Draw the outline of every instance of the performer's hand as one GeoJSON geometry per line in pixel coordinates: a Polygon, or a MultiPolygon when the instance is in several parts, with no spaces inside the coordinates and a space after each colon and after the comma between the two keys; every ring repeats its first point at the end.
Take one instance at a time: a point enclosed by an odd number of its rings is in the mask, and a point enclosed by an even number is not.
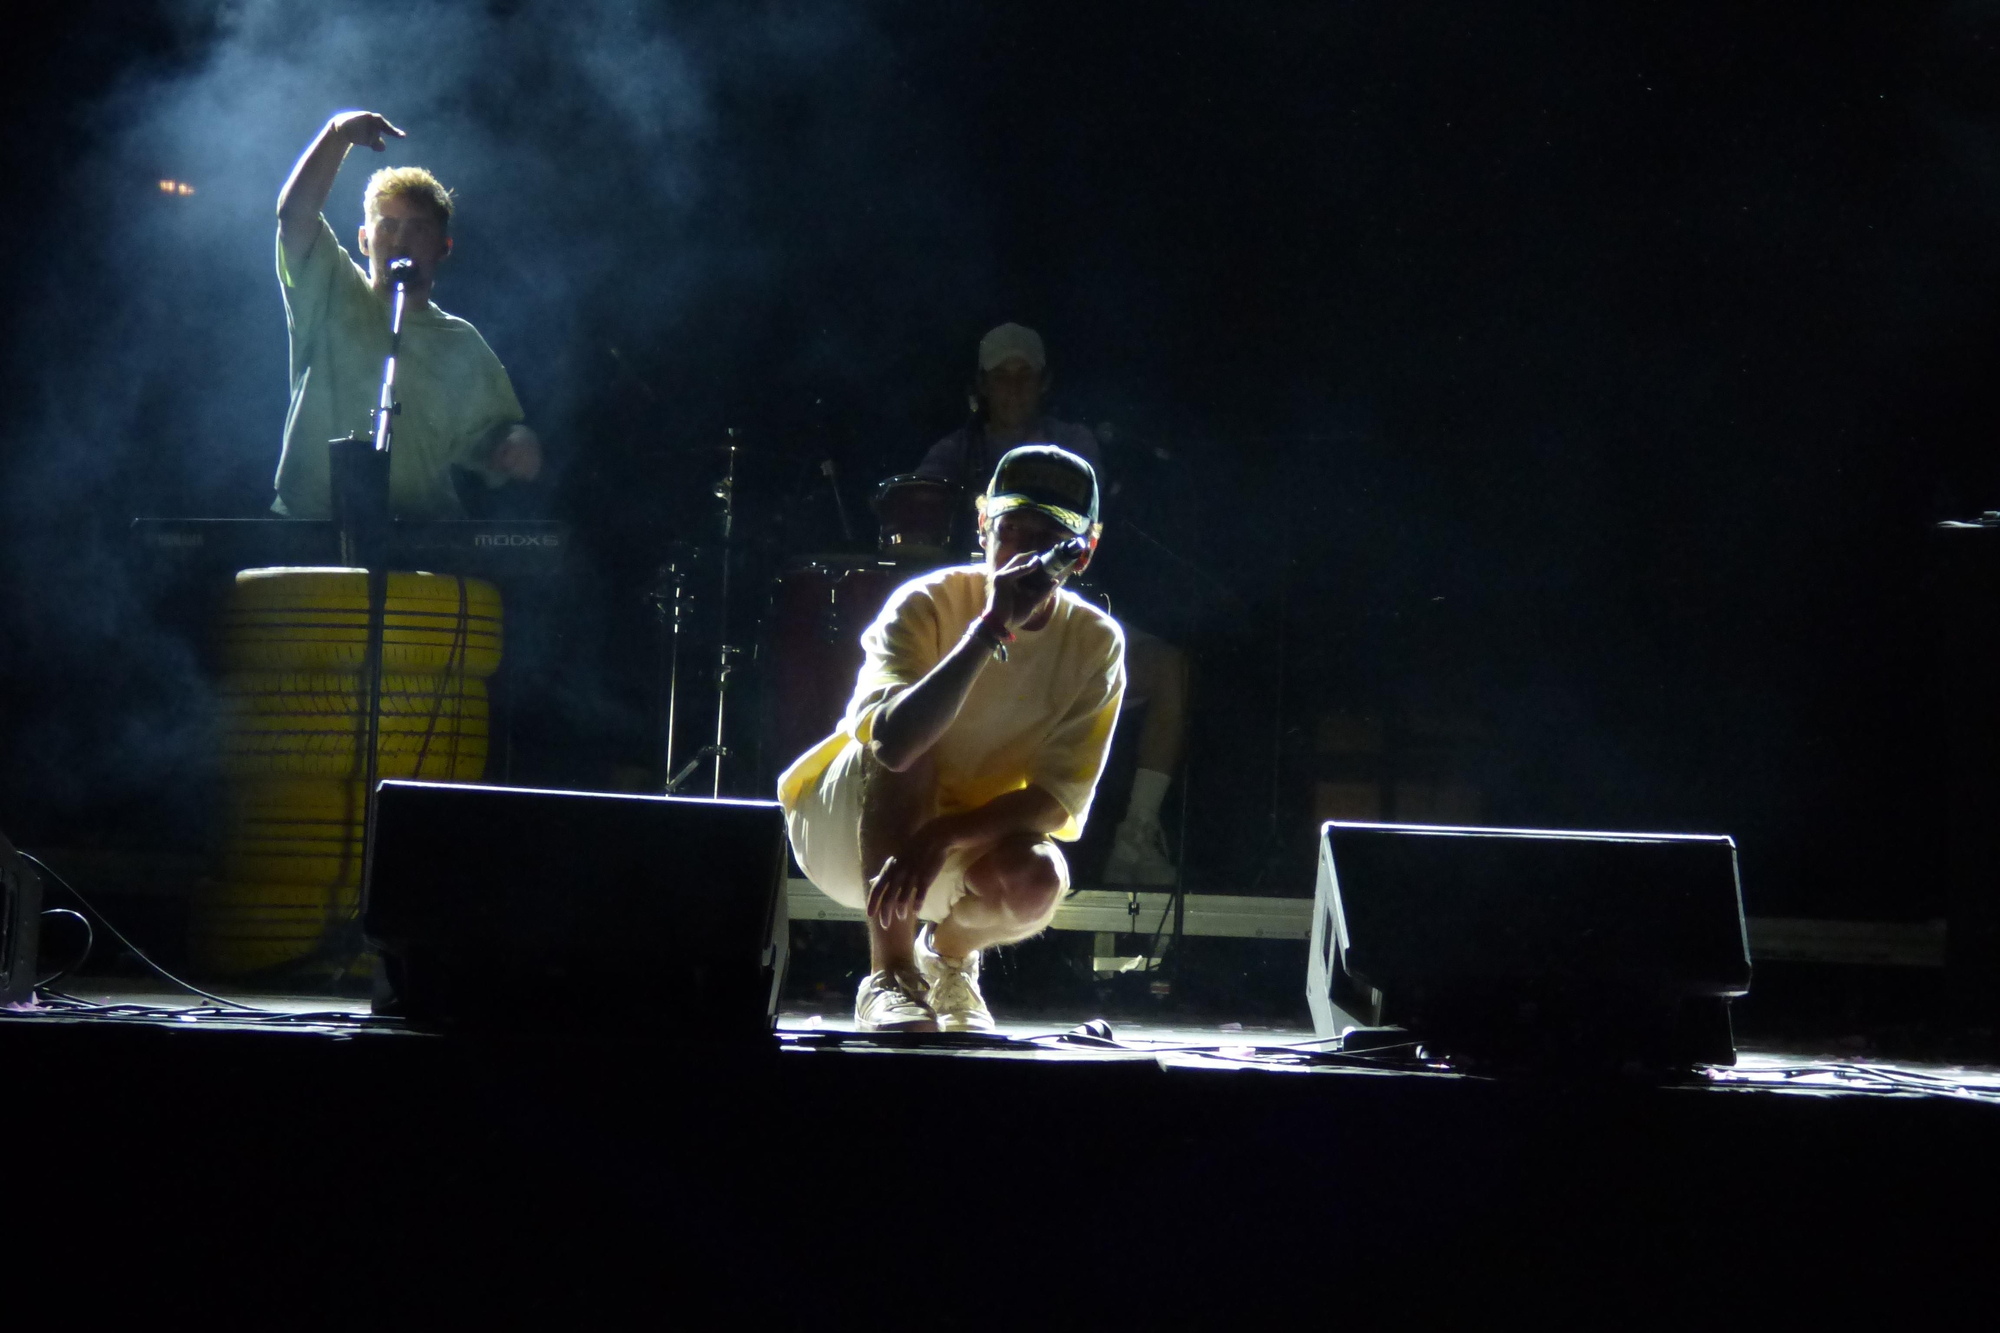
{"type": "Polygon", "coordinates": [[[508,429],[495,444],[487,461],[487,466],[494,472],[520,481],[534,481],[542,466],[542,451],[538,437],[533,430],[522,424],[516,424],[508,429]]]}
{"type": "Polygon", "coordinates": [[[376,112],[355,111],[335,116],[332,123],[336,136],[353,146],[370,148],[378,152],[385,151],[384,135],[406,137],[405,133],[376,112]]]}
{"type": "Polygon", "coordinates": [[[898,852],[887,859],[870,887],[866,905],[868,915],[886,929],[896,920],[914,916],[920,909],[926,894],[942,870],[946,859],[956,844],[956,823],[950,816],[941,816],[928,821],[912,833],[898,852]]]}
{"type": "Polygon", "coordinates": [[[1039,552],[1025,552],[1016,555],[989,578],[986,615],[1000,617],[1010,630],[1019,627],[1029,619],[1054,588],[1055,582],[1039,563],[1039,552]]]}

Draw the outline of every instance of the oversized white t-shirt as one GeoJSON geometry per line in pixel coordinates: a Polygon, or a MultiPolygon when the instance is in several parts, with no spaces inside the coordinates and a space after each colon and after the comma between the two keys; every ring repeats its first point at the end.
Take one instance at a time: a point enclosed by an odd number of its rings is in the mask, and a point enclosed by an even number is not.
{"type": "MultiPolygon", "coordinates": [[[[322,217],[311,248],[296,266],[288,264],[281,237],[276,259],[289,327],[291,398],[276,481],[275,512],[297,518],[328,518],[331,514],[327,441],[356,432],[371,433],[390,341],[390,299],[375,292],[322,217]]],[[[390,478],[390,508],[397,517],[419,519],[463,518],[465,514],[451,479],[452,466],[466,467],[496,486],[506,479],[484,465],[499,432],[524,418],[505,369],[473,325],[428,303],[406,309],[397,370],[397,399],[403,407],[393,426],[390,478]]]]}
{"type": "MultiPolygon", "coordinates": [[[[1100,609],[1066,590],[1060,592],[1050,624],[1037,632],[1017,631],[1006,662],[989,662],[975,682],[958,716],[930,752],[937,769],[939,814],[972,809],[1029,784],[1040,786],[1062,805],[1069,818],[1052,836],[1070,842],[1080,837],[1103,769],[1126,684],[1124,635],[1117,624],[1100,609]]],[[[902,585],[862,636],[865,659],[840,729],[795,762],[779,779],[779,799],[789,812],[847,744],[867,744],[882,706],[922,678],[959,642],[985,608],[988,573],[982,564],[941,569],[902,585]]]]}

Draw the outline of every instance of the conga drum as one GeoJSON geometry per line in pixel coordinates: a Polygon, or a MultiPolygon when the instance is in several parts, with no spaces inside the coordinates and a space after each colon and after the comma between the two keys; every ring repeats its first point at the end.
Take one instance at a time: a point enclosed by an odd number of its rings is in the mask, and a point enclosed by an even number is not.
{"type": "Polygon", "coordinates": [[[836,730],[850,698],[864,657],[859,639],[895,589],[937,563],[843,554],[809,556],[793,561],[775,579],[771,598],[770,629],[773,752],[781,768],[836,730]]]}
{"type": "Polygon", "coordinates": [[[869,503],[879,522],[879,546],[883,555],[931,560],[933,567],[952,558],[954,528],[957,522],[962,488],[943,480],[918,474],[898,474],[879,483],[869,503]]]}

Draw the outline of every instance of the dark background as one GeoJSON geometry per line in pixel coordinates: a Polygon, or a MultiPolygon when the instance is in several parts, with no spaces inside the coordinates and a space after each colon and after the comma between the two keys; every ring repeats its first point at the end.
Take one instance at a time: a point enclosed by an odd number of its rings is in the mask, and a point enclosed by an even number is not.
{"type": "MultiPolygon", "coordinates": [[[[17,843],[198,844],[206,715],[199,632],[154,605],[127,565],[122,529],[132,514],[255,515],[268,503],[285,403],[285,331],[271,263],[275,190],[329,112],[368,106],[410,131],[382,161],[429,164],[460,193],[456,252],[437,296],[485,332],[551,450],[546,480],[503,504],[575,523],[581,559],[541,625],[513,622],[527,775],[585,786],[626,785],[650,763],[644,583],[668,543],[711,541],[716,445],[732,427],[744,445],[749,579],[835,538],[813,465],[835,459],[851,506],[960,420],[976,338],[1014,318],[1048,338],[1057,414],[1111,428],[1106,574],[1136,618],[1172,631],[1197,661],[1188,858],[1197,885],[1308,892],[1317,783],[1402,763],[1474,791],[1491,822],[1734,833],[1752,913],[1923,918],[1942,911],[1932,863],[1941,774],[1929,523],[2000,506],[1991,381],[2000,258],[2000,3],[1789,8],[1514,5],[464,6],[72,5],[15,36],[4,151],[14,255],[4,396],[1,819],[17,843]],[[1390,737],[1373,760],[1327,752],[1356,718],[1390,737]],[[1198,578],[1133,534],[1135,525],[1207,572],[1198,578]]],[[[349,237],[372,154],[345,170],[327,212],[349,237]]]]}

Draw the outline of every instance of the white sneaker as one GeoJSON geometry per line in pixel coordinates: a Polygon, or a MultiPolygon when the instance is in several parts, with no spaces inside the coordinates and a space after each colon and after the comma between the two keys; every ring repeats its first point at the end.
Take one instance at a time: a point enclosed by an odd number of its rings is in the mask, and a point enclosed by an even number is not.
{"type": "Polygon", "coordinates": [[[1104,882],[1111,884],[1156,886],[1173,885],[1177,879],[1176,870],[1168,855],[1164,832],[1156,822],[1141,823],[1129,820],[1120,824],[1114,836],[1114,843],[1104,871],[1104,882]]]}
{"type": "Polygon", "coordinates": [[[934,926],[927,923],[916,933],[915,948],[919,969],[928,987],[928,1001],[936,1016],[939,1030],[947,1032],[985,1032],[995,1030],[995,1021],[979,987],[980,954],[977,950],[962,958],[950,958],[937,952],[932,941],[934,926]]]}
{"type": "Polygon", "coordinates": [[[861,1032],[939,1032],[938,1016],[926,1001],[926,984],[921,976],[905,971],[881,970],[864,977],[858,988],[855,1009],[855,1026],[861,1032]]]}

